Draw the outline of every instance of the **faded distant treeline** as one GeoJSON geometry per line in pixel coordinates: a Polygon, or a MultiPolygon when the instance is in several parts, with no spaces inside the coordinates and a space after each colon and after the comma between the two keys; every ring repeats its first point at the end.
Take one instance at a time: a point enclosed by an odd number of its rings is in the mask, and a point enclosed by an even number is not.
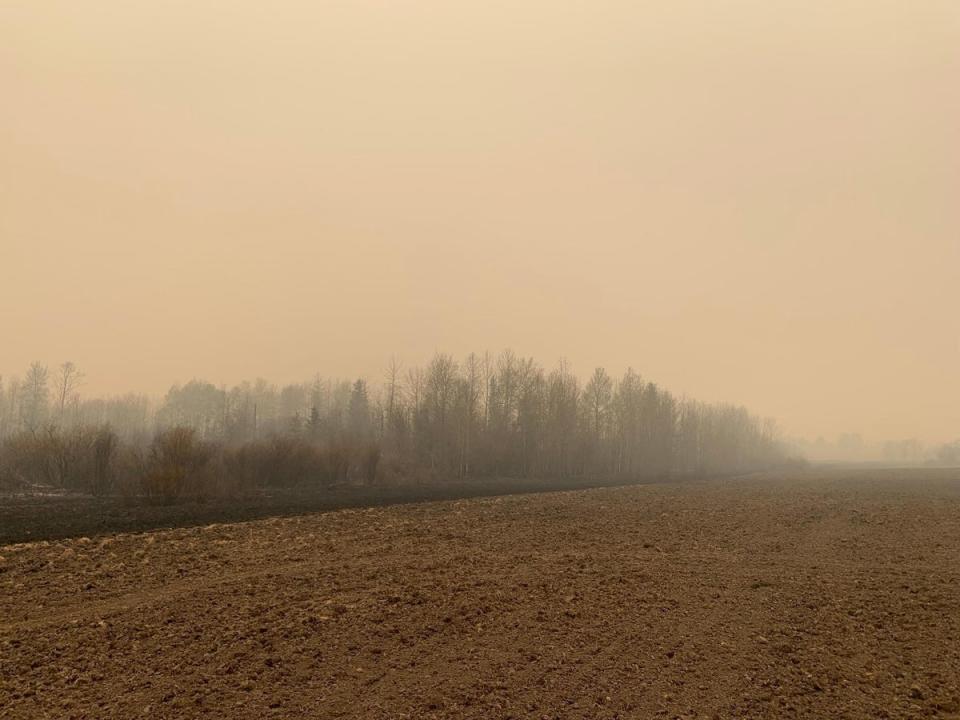
{"type": "Polygon", "coordinates": [[[826,439],[821,436],[812,441],[804,438],[790,438],[785,441],[790,451],[813,462],[824,463],[881,463],[893,466],[960,466],[960,441],[933,445],[927,445],[915,438],[877,443],[866,442],[858,433],[843,433],[832,439],[826,439]]]}
{"type": "Polygon", "coordinates": [[[35,362],[22,378],[0,383],[0,480],[8,486],[51,486],[101,494],[115,492],[171,500],[196,494],[227,493],[265,487],[311,487],[348,482],[367,483],[439,482],[477,478],[568,478],[637,480],[645,478],[743,472],[772,467],[787,461],[773,422],[760,420],[741,407],[679,398],[630,370],[615,379],[599,367],[583,382],[563,364],[551,370],[507,350],[496,357],[472,355],[461,361],[440,353],[425,367],[406,368],[392,361],[379,382],[314,380],[278,387],[260,379],[228,388],[197,380],[173,387],[159,402],[140,395],[106,398],[83,398],[83,374],[69,362],[53,370],[35,362]]]}

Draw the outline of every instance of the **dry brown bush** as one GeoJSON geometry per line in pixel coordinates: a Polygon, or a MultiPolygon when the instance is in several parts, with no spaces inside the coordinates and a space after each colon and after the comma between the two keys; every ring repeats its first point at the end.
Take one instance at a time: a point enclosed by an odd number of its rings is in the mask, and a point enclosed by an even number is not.
{"type": "Polygon", "coordinates": [[[96,495],[106,494],[112,490],[114,475],[114,459],[119,442],[117,436],[106,426],[100,428],[80,427],[63,430],[54,425],[39,430],[21,432],[4,440],[0,449],[0,477],[5,485],[18,488],[43,488],[86,492],[96,495]]]}
{"type": "Polygon", "coordinates": [[[169,504],[189,498],[202,499],[208,496],[210,488],[208,465],[212,455],[212,448],[198,439],[195,429],[184,427],[175,427],[160,432],[155,437],[143,464],[140,485],[141,492],[149,501],[169,504]]]}
{"type": "Polygon", "coordinates": [[[360,481],[368,485],[374,484],[378,478],[378,469],[381,458],[381,451],[378,445],[371,443],[359,449],[357,463],[358,477],[360,481]]]}
{"type": "Polygon", "coordinates": [[[295,436],[276,436],[269,439],[249,442],[224,451],[222,471],[235,477],[241,487],[309,488],[326,487],[345,482],[350,478],[352,468],[356,466],[355,474],[366,472],[368,476],[376,471],[376,464],[370,451],[365,455],[353,450],[344,443],[332,443],[325,447],[295,436]]]}

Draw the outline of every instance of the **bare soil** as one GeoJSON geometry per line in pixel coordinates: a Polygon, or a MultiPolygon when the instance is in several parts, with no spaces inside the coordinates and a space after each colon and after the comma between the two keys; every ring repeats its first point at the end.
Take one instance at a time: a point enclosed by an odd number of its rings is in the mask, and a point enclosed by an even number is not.
{"type": "Polygon", "coordinates": [[[403,505],[132,534],[0,546],[0,718],[783,718],[960,718],[960,471],[832,471],[675,485],[649,485],[403,505]]]}
{"type": "Polygon", "coordinates": [[[332,487],[305,487],[265,491],[234,497],[187,500],[171,504],[152,504],[141,498],[93,497],[88,495],[43,493],[0,494],[0,545],[24,542],[153,530],[232,522],[362,507],[379,507],[405,503],[604,486],[616,486],[618,482],[583,478],[530,480],[505,478],[436,483],[408,483],[396,485],[359,486],[346,484],[332,487]]]}

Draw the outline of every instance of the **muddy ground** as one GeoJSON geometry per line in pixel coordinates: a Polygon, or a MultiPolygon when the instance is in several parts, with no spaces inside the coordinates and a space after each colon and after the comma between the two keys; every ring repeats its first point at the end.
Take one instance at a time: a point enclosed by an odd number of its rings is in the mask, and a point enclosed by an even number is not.
{"type": "Polygon", "coordinates": [[[231,524],[0,547],[0,717],[7,718],[808,718],[960,717],[960,471],[810,471],[801,475],[510,496],[336,512],[231,524]]]}

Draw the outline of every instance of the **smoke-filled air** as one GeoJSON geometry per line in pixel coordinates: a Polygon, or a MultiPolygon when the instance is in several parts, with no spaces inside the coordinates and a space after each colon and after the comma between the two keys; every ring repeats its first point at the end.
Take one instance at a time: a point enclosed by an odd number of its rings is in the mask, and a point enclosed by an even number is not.
{"type": "Polygon", "coordinates": [[[0,719],[326,720],[518,720],[960,718],[960,2],[947,0],[0,0],[0,719]]]}
{"type": "Polygon", "coordinates": [[[840,0],[834,3],[566,1],[529,0],[512,6],[444,1],[320,3],[284,0],[276,7],[240,0],[226,12],[217,4],[103,0],[94,12],[76,2],[10,2],[0,7],[0,305],[0,374],[8,382],[38,360],[52,369],[70,359],[86,372],[85,398],[140,392],[160,400],[170,387],[198,378],[229,386],[261,376],[284,386],[319,374],[379,384],[390,356],[424,367],[438,351],[463,360],[470,352],[509,348],[552,369],[564,358],[583,381],[598,366],[619,378],[629,367],[680,396],[744,405],[759,416],[776,418],[786,437],[808,443],[812,455],[880,460],[884,444],[914,439],[928,450],[960,437],[960,212],[958,8],[953,0],[840,0]],[[843,436],[861,436],[865,449],[852,453],[843,436]]]}

